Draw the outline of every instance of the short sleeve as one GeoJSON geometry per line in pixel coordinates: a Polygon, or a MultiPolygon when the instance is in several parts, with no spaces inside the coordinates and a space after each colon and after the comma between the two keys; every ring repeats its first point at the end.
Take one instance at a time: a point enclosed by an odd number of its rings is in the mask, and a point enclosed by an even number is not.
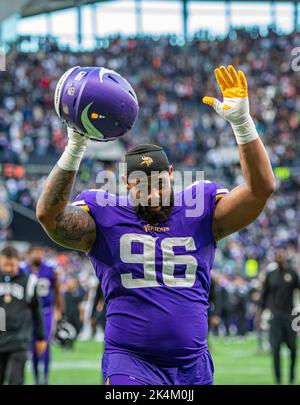
{"type": "Polygon", "coordinates": [[[99,218],[99,208],[97,202],[97,194],[98,190],[94,189],[90,190],[86,190],[79,194],[71,204],[71,206],[79,207],[80,208],[85,211],[89,213],[89,214],[93,219],[96,225],[96,239],[91,249],[88,254],[90,255],[93,251],[97,243],[99,235],[98,231],[99,229],[99,225],[97,219],[97,215],[99,218]]]}
{"type": "Polygon", "coordinates": [[[206,221],[208,227],[209,227],[214,245],[216,246],[216,241],[213,232],[212,227],[213,229],[213,220],[215,208],[216,205],[223,197],[225,195],[229,192],[228,189],[221,185],[217,183],[209,181],[205,181],[204,187],[204,191],[205,197],[204,199],[206,208],[205,213],[206,211],[206,221]]]}
{"type": "Polygon", "coordinates": [[[225,195],[229,193],[229,190],[227,188],[223,187],[220,185],[216,183],[214,183],[215,187],[215,192],[214,203],[216,203],[225,195]]]}
{"type": "MultiPolygon", "coordinates": [[[[195,214],[191,215],[199,218],[205,216],[212,216],[215,206],[215,205],[223,196],[229,192],[227,188],[217,183],[213,182],[206,180],[208,181],[198,181],[193,183],[185,189],[183,194],[184,206],[188,209],[194,210],[195,214]],[[196,216],[196,212],[198,213],[196,216]]],[[[178,193],[175,200],[177,204],[177,198],[180,204],[183,196],[178,193]]]]}

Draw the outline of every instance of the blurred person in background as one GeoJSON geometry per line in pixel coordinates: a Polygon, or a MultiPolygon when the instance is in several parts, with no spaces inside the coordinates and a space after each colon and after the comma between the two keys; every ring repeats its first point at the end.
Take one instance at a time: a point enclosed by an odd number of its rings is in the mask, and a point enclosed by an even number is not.
{"type": "Polygon", "coordinates": [[[47,345],[45,338],[42,310],[40,301],[37,291],[37,277],[33,274],[27,274],[21,271],[19,265],[19,255],[17,250],[13,247],[7,246],[0,252],[0,308],[4,308],[6,321],[5,330],[0,332],[0,386],[6,382],[11,385],[22,385],[24,381],[24,370],[27,357],[27,352],[32,342],[33,327],[36,335],[35,346],[35,351],[40,356],[46,349],[47,345]]]}
{"type": "Polygon", "coordinates": [[[50,344],[54,327],[52,323],[60,320],[62,315],[62,298],[60,290],[58,275],[56,271],[55,264],[45,257],[45,249],[41,246],[34,245],[30,248],[28,256],[28,262],[25,266],[25,270],[29,273],[35,274],[38,280],[37,285],[37,291],[42,303],[43,315],[45,330],[45,338],[47,342],[47,347],[45,351],[42,355],[38,354],[35,348],[36,336],[36,330],[34,333],[32,351],[32,357],[35,385],[43,384],[47,386],[49,378],[50,364],[51,357],[50,344]],[[39,366],[41,362],[43,365],[43,380],[40,379],[39,366]]]}
{"type": "Polygon", "coordinates": [[[253,291],[252,300],[255,304],[256,308],[254,322],[254,326],[257,338],[258,347],[257,348],[257,353],[267,352],[271,352],[270,343],[270,324],[271,314],[269,302],[270,300],[270,296],[267,297],[264,305],[264,309],[261,309],[262,295],[264,288],[265,281],[268,273],[272,271],[277,269],[277,262],[272,262],[267,265],[264,265],[263,270],[258,274],[257,283],[257,289],[253,291]]]}
{"type": "MultiPolygon", "coordinates": [[[[213,332],[213,335],[218,335],[218,328],[220,324],[221,320],[217,313],[216,302],[216,282],[215,277],[212,276],[210,282],[209,303],[208,318],[209,332],[213,332]]],[[[209,339],[208,341],[208,346],[209,344],[209,339]]]]}
{"type": "MultiPolygon", "coordinates": [[[[77,279],[75,276],[69,275],[66,281],[64,296],[64,319],[75,328],[77,334],[76,337],[77,337],[81,330],[84,318],[84,305],[83,303],[85,294],[82,288],[81,288],[77,279]]],[[[71,342],[70,347],[73,348],[73,342],[71,342]]]]}
{"type": "Polygon", "coordinates": [[[230,296],[230,290],[228,287],[229,283],[225,276],[220,274],[217,279],[216,298],[216,309],[222,322],[225,331],[225,335],[228,336],[230,335],[230,324],[232,313],[232,304],[230,296]]]}
{"type": "Polygon", "coordinates": [[[94,337],[96,334],[97,330],[97,326],[100,325],[103,331],[105,330],[106,318],[106,312],[105,301],[102,290],[101,286],[101,282],[99,282],[96,291],[93,302],[92,309],[91,318],[92,336],[94,337]]]}
{"type": "Polygon", "coordinates": [[[237,276],[234,281],[235,290],[234,293],[234,315],[236,323],[237,329],[237,335],[241,337],[245,336],[247,329],[247,324],[246,320],[247,314],[247,306],[249,299],[248,293],[249,293],[248,289],[247,284],[243,278],[239,276],[237,276]]]}
{"type": "Polygon", "coordinates": [[[275,258],[277,264],[277,268],[267,274],[263,287],[261,303],[261,310],[264,310],[268,304],[272,315],[270,323],[270,341],[272,350],[274,371],[277,384],[282,384],[282,379],[280,353],[282,343],[286,343],[290,353],[289,376],[289,383],[293,384],[295,380],[295,369],[297,354],[297,333],[292,326],[293,318],[292,311],[294,307],[294,292],[300,288],[299,276],[289,265],[287,254],[285,249],[281,248],[276,251],[275,258]]]}

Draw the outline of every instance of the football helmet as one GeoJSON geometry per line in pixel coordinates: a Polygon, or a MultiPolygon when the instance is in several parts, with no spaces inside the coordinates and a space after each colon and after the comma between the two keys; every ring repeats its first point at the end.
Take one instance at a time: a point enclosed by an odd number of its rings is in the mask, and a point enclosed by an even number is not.
{"type": "Polygon", "coordinates": [[[54,103],[56,112],[61,119],[69,126],[75,129],[79,132],[87,135],[90,139],[98,141],[106,141],[115,139],[126,134],[133,126],[136,120],[139,109],[137,97],[132,87],[127,80],[115,71],[102,67],[83,67],[77,66],[70,69],[62,75],[57,84],[55,92],[54,103]]]}

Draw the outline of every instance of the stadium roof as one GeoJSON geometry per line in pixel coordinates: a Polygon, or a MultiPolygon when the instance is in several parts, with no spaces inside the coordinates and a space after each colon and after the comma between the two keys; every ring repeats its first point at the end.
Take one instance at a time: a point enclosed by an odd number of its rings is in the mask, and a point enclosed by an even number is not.
{"type": "Polygon", "coordinates": [[[1,2],[0,13],[0,21],[2,21],[9,17],[11,15],[15,13],[21,11],[19,10],[23,8],[28,1],[29,0],[17,0],[13,1],[9,1],[1,2]]]}
{"type": "MultiPolygon", "coordinates": [[[[111,1],[114,0],[16,0],[10,1],[1,2],[0,15],[0,22],[6,18],[10,15],[17,12],[23,17],[31,16],[53,11],[74,7],[81,5],[111,1]]],[[[217,0],[197,0],[195,1],[210,2],[219,1],[217,0]]],[[[298,0],[285,0],[291,2],[295,2],[298,0]]],[[[231,2],[240,1],[241,3],[241,0],[231,0],[231,2]]],[[[249,0],[252,1],[261,1],[259,0],[249,0]]],[[[189,0],[180,0],[183,2],[189,0]]],[[[156,1],[159,3],[159,0],[156,1]]]]}
{"type": "Polygon", "coordinates": [[[0,15],[0,21],[2,21],[11,15],[15,13],[19,13],[22,17],[26,17],[63,9],[73,7],[80,5],[89,4],[99,2],[102,0],[15,0],[13,1],[6,1],[1,2],[0,15]]]}
{"type": "MultiPolygon", "coordinates": [[[[40,14],[45,12],[49,12],[77,6],[82,5],[100,2],[102,0],[44,0],[27,0],[26,2],[27,4],[22,9],[21,15],[24,17],[40,14]]],[[[105,0],[108,1],[110,0],[105,0]]]]}

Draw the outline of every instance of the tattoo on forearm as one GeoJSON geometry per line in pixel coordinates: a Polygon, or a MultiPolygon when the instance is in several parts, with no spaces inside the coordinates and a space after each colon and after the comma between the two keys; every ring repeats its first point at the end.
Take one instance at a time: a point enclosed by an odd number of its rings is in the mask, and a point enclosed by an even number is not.
{"type": "Polygon", "coordinates": [[[67,203],[69,199],[72,189],[76,173],[75,171],[66,171],[61,169],[57,166],[55,166],[50,175],[47,182],[42,198],[44,199],[44,203],[49,206],[53,206],[57,205],[61,203],[67,203]]]}
{"type": "Polygon", "coordinates": [[[59,244],[71,248],[83,251],[87,251],[92,246],[96,236],[96,226],[91,216],[80,208],[68,205],[68,204],[76,174],[76,172],[62,170],[57,166],[55,166],[48,178],[43,192],[39,200],[40,207],[41,211],[46,213],[47,221],[44,222],[44,227],[51,238],[59,244]]]}

